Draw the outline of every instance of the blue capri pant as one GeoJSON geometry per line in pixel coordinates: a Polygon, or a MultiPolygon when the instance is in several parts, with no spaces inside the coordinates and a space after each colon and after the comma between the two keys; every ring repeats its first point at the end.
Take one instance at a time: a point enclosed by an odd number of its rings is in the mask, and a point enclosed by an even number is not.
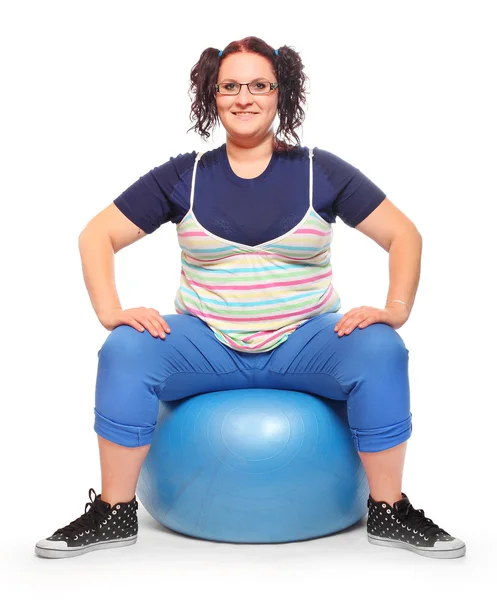
{"type": "Polygon", "coordinates": [[[259,353],[238,352],[219,342],[207,324],[195,316],[180,314],[162,315],[172,331],[164,339],[152,336],[147,330],[140,332],[128,325],[117,326],[108,336],[98,353],[94,430],[99,436],[123,446],[135,447],[151,444],[158,415],[159,401],[174,401],[194,395],[221,390],[256,388],[271,388],[301,391],[346,403],[346,413],[355,448],[362,452],[377,452],[396,446],[409,438],[412,432],[408,370],[408,352],[400,335],[389,325],[376,323],[339,337],[334,328],[343,313],[324,313],[308,320],[291,334],[288,339],[275,349],[259,353]]]}

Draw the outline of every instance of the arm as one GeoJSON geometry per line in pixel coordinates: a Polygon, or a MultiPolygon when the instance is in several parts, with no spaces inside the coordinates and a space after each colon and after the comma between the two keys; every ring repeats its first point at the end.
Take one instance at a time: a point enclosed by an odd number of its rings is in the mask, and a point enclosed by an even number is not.
{"type": "Polygon", "coordinates": [[[394,238],[390,247],[389,254],[389,275],[390,279],[389,288],[385,305],[389,307],[399,307],[409,315],[413,306],[420,278],[420,272],[422,248],[422,236],[416,231],[409,231],[395,237],[394,238]],[[393,299],[401,300],[406,303],[408,307],[400,303],[390,303],[393,299]]]}
{"type": "Polygon", "coordinates": [[[386,305],[394,299],[401,300],[408,304],[408,309],[401,303],[392,303],[389,307],[397,307],[410,313],[412,309],[419,282],[422,250],[422,237],[413,222],[405,215],[386,197],[385,199],[369,216],[356,226],[356,229],[375,241],[384,249],[389,252],[389,265],[390,281],[386,305]]]}
{"type": "Polygon", "coordinates": [[[115,205],[111,204],[93,218],[79,235],[78,244],[81,257],[84,281],[89,294],[92,305],[98,318],[106,311],[117,308],[122,309],[115,284],[114,267],[114,253],[147,235],[127,218],[115,205]]]}

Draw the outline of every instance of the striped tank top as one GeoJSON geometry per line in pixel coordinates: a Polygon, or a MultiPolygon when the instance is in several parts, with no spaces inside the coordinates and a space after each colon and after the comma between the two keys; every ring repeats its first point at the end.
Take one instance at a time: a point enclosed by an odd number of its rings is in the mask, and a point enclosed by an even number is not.
{"type": "Polygon", "coordinates": [[[197,154],[193,170],[190,198],[190,210],[176,227],[179,245],[181,249],[181,268],[180,283],[174,302],[176,313],[197,316],[207,324],[220,342],[238,351],[253,353],[269,351],[286,341],[291,333],[312,317],[327,312],[337,312],[341,308],[340,298],[332,282],[332,268],[330,262],[330,246],[333,236],[332,225],[324,220],[314,209],[312,203],[313,181],[313,150],[309,149],[310,170],[309,207],[303,219],[291,230],[278,238],[253,246],[226,240],[208,231],[198,222],[193,210],[196,173],[198,163],[203,153],[197,154]]]}

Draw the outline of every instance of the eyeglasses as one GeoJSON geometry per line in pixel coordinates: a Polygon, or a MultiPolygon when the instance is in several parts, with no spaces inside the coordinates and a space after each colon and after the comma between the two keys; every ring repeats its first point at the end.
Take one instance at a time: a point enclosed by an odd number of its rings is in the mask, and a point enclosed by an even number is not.
{"type": "Polygon", "coordinates": [[[271,82],[265,80],[261,81],[256,81],[248,83],[225,82],[220,84],[215,85],[216,92],[217,92],[223,95],[238,95],[243,85],[247,85],[250,92],[255,95],[263,94],[267,94],[277,88],[279,84],[276,82],[271,82]]]}

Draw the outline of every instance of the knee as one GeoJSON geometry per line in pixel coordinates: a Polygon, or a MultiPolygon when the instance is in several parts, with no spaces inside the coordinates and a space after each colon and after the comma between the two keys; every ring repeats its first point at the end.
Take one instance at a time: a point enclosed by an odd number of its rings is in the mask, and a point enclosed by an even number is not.
{"type": "Polygon", "coordinates": [[[153,336],[146,328],[142,333],[130,325],[120,325],[110,332],[98,353],[99,362],[105,362],[108,366],[115,364],[122,368],[127,365],[131,367],[144,363],[160,350],[163,356],[167,356],[168,352],[174,352],[175,346],[182,337],[193,337],[201,321],[195,317],[189,315],[171,314],[163,314],[162,317],[170,327],[171,333],[166,335],[165,339],[153,336]]]}
{"type": "Polygon", "coordinates": [[[369,361],[389,362],[394,361],[404,361],[408,359],[409,352],[402,338],[397,331],[389,325],[382,323],[375,323],[367,327],[360,331],[360,346],[361,356],[369,361]]]}
{"type": "Polygon", "coordinates": [[[128,325],[120,325],[110,332],[102,346],[98,352],[98,358],[100,363],[104,362],[108,366],[114,363],[118,363],[122,366],[124,364],[133,364],[143,352],[143,346],[147,337],[151,337],[149,331],[140,332],[133,327],[128,325]]]}

